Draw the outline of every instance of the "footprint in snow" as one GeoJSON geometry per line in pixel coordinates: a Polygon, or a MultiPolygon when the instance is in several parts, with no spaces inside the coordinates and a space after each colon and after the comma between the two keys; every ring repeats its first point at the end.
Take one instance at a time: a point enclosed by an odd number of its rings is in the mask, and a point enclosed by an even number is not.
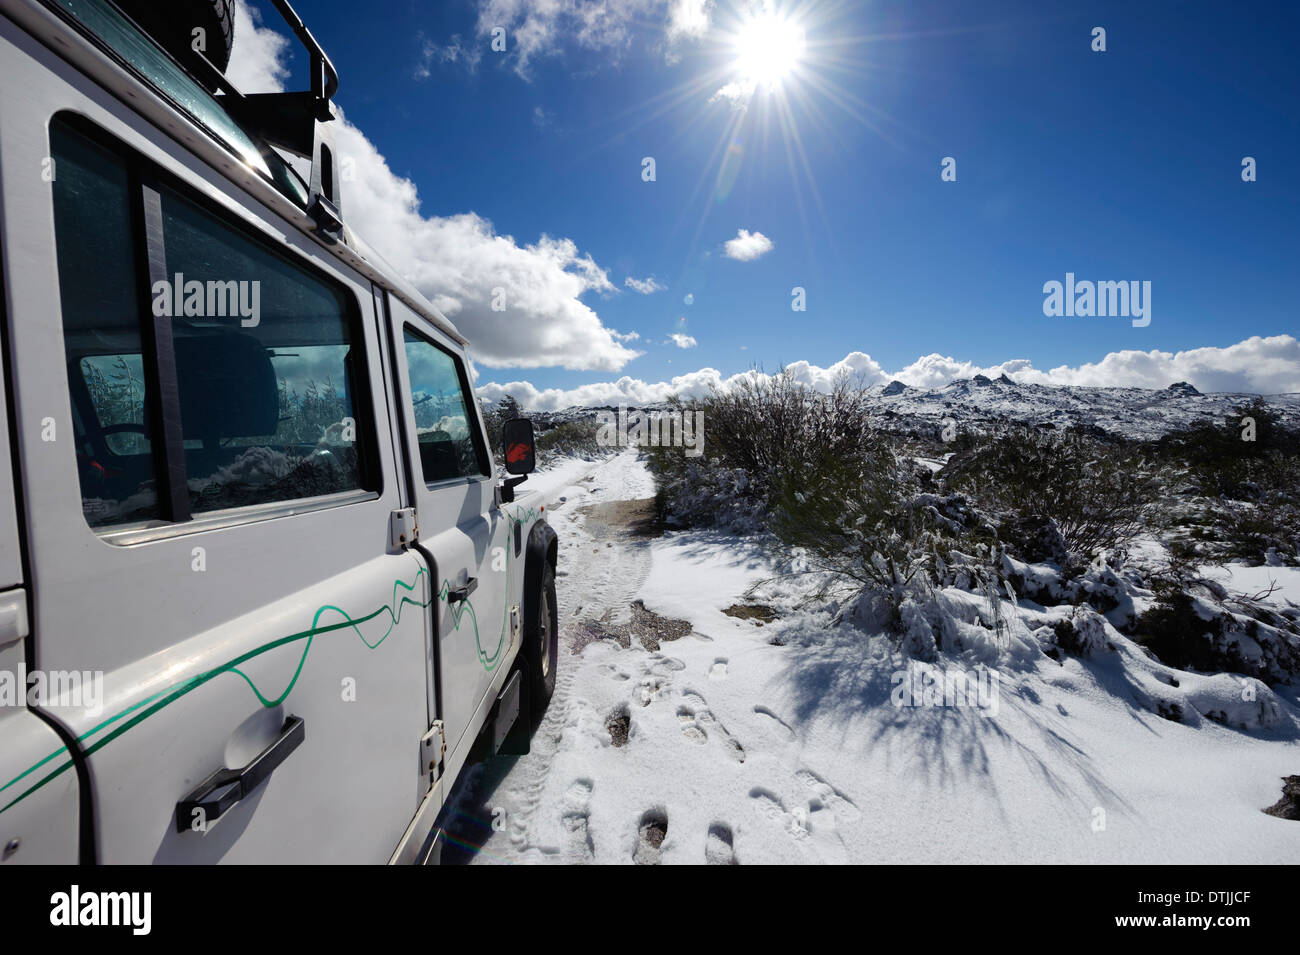
{"type": "Polygon", "coordinates": [[[629,739],[630,723],[630,714],[626,704],[619,704],[606,719],[605,726],[614,747],[621,747],[626,745],[629,739]]]}
{"type": "Polygon", "coordinates": [[[827,864],[845,864],[849,861],[847,851],[837,831],[834,815],[819,798],[787,810],[781,798],[771,791],[760,787],[754,787],[749,794],[757,811],[788,834],[801,849],[814,857],[817,861],[827,864]]]}
{"type": "Polygon", "coordinates": [[[705,741],[710,733],[716,733],[723,743],[729,755],[742,764],[745,760],[745,750],[740,744],[715,717],[702,696],[692,690],[687,690],[683,695],[683,704],[679,707],[678,715],[683,721],[683,732],[690,738],[695,738],[692,733],[687,732],[688,725],[700,733],[700,742],[705,741]]]}
{"type": "Polygon", "coordinates": [[[661,807],[656,807],[644,812],[639,823],[637,841],[633,851],[633,861],[640,865],[656,865],[661,863],[662,848],[668,829],[668,818],[666,810],[661,807]]]}
{"type": "Polygon", "coordinates": [[[796,778],[811,791],[815,798],[827,807],[840,819],[846,821],[854,821],[860,818],[862,813],[848,797],[809,769],[802,769],[796,773],[796,778]]]}
{"type": "Polygon", "coordinates": [[[647,676],[641,680],[638,689],[637,698],[641,706],[648,706],[652,703],[665,697],[668,693],[669,682],[661,677],[647,676]]]}
{"type": "Polygon", "coordinates": [[[732,830],[728,825],[721,823],[714,823],[709,828],[706,841],[705,852],[705,858],[706,864],[715,865],[734,865],[738,863],[734,850],[734,840],[732,830]]]}
{"type": "Polygon", "coordinates": [[[782,719],[767,707],[760,705],[753,706],[753,712],[759,715],[766,717],[771,720],[777,732],[781,734],[787,740],[793,740],[796,735],[791,727],[782,719]]]}
{"type": "Polygon", "coordinates": [[[715,681],[725,680],[728,672],[728,659],[724,657],[720,657],[715,660],[709,672],[709,679],[715,681]]]}
{"type": "Polygon", "coordinates": [[[689,707],[683,705],[678,708],[677,715],[681,725],[681,731],[686,738],[697,743],[706,743],[708,738],[707,733],[699,723],[696,712],[689,707]]]}
{"type": "Polygon", "coordinates": [[[677,658],[667,656],[661,653],[655,653],[650,656],[650,662],[647,672],[654,673],[658,675],[665,675],[665,671],[670,673],[683,671],[686,666],[685,662],[677,658]]]}
{"type": "Polygon", "coordinates": [[[562,824],[567,836],[566,855],[570,861],[581,862],[590,861],[594,856],[594,846],[588,827],[590,797],[595,784],[589,779],[577,779],[570,786],[562,798],[562,824]]]}
{"type": "Polygon", "coordinates": [[[611,679],[619,682],[623,682],[631,679],[631,675],[614,664],[606,663],[599,665],[598,669],[607,673],[611,679]]]}

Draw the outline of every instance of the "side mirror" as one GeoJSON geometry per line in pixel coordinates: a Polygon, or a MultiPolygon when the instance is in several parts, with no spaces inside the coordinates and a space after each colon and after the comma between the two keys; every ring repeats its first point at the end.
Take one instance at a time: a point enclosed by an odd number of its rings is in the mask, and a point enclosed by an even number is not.
{"type": "Polygon", "coordinates": [[[503,422],[503,441],[507,473],[514,475],[527,475],[536,469],[536,453],[534,428],[530,419],[516,418],[503,422]]]}

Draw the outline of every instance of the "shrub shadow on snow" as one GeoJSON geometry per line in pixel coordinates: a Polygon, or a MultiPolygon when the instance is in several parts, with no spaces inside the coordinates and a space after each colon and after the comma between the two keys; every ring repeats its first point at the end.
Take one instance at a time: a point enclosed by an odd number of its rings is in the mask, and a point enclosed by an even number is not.
{"type": "Polygon", "coordinates": [[[740,568],[771,573],[773,555],[770,549],[763,546],[761,537],[739,538],[723,531],[707,530],[676,531],[669,529],[663,535],[663,541],[673,547],[677,556],[684,560],[707,563],[710,569],[723,568],[740,568]]]}
{"type": "MultiPolygon", "coordinates": [[[[984,715],[976,706],[896,706],[892,698],[897,684],[893,674],[921,665],[895,652],[885,637],[867,635],[851,627],[834,628],[791,628],[790,666],[784,684],[792,708],[792,729],[800,736],[813,722],[841,727],[840,741],[846,753],[884,750],[890,771],[918,775],[931,787],[974,786],[996,801],[1000,795],[992,761],[994,748],[1018,757],[1071,809],[1095,806],[1098,800],[1133,811],[1086,750],[1070,740],[1064,732],[1069,715],[1044,701],[1022,675],[1002,672],[997,715],[984,715]]],[[[969,661],[946,653],[934,665],[941,669],[969,669],[969,661]]]]}

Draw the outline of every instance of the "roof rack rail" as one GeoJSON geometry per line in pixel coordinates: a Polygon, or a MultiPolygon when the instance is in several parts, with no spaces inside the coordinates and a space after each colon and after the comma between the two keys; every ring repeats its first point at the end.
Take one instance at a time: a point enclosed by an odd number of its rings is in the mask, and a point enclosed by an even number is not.
{"type": "Polygon", "coordinates": [[[269,0],[308,53],[311,65],[310,90],[244,94],[201,52],[195,58],[206,79],[223,93],[222,100],[227,112],[251,135],[294,154],[311,160],[308,213],[315,220],[319,233],[329,241],[341,241],[343,230],[338,164],[335,160],[332,129],[327,125],[336,119],[332,100],[338,88],[338,74],[330,59],[287,0],[269,0]]]}

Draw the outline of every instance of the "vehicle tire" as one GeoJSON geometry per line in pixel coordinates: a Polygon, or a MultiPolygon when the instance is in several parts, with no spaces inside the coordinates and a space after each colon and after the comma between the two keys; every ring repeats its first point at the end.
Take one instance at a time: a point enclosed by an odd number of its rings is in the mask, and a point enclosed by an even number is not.
{"type": "Polygon", "coordinates": [[[117,0],[119,7],[164,48],[187,67],[194,61],[193,45],[194,29],[202,29],[206,41],[204,54],[211,63],[223,72],[228,68],[233,42],[235,11],[235,0],[117,0]]]}
{"type": "Polygon", "coordinates": [[[541,576],[540,589],[536,604],[536,619],[528,621],[524,642],[525,677],[528,681],[531,722],[536,728],[546,710],[555,688],[558,659],[558,623],[554,567],[546,560],[541,576]]]}

